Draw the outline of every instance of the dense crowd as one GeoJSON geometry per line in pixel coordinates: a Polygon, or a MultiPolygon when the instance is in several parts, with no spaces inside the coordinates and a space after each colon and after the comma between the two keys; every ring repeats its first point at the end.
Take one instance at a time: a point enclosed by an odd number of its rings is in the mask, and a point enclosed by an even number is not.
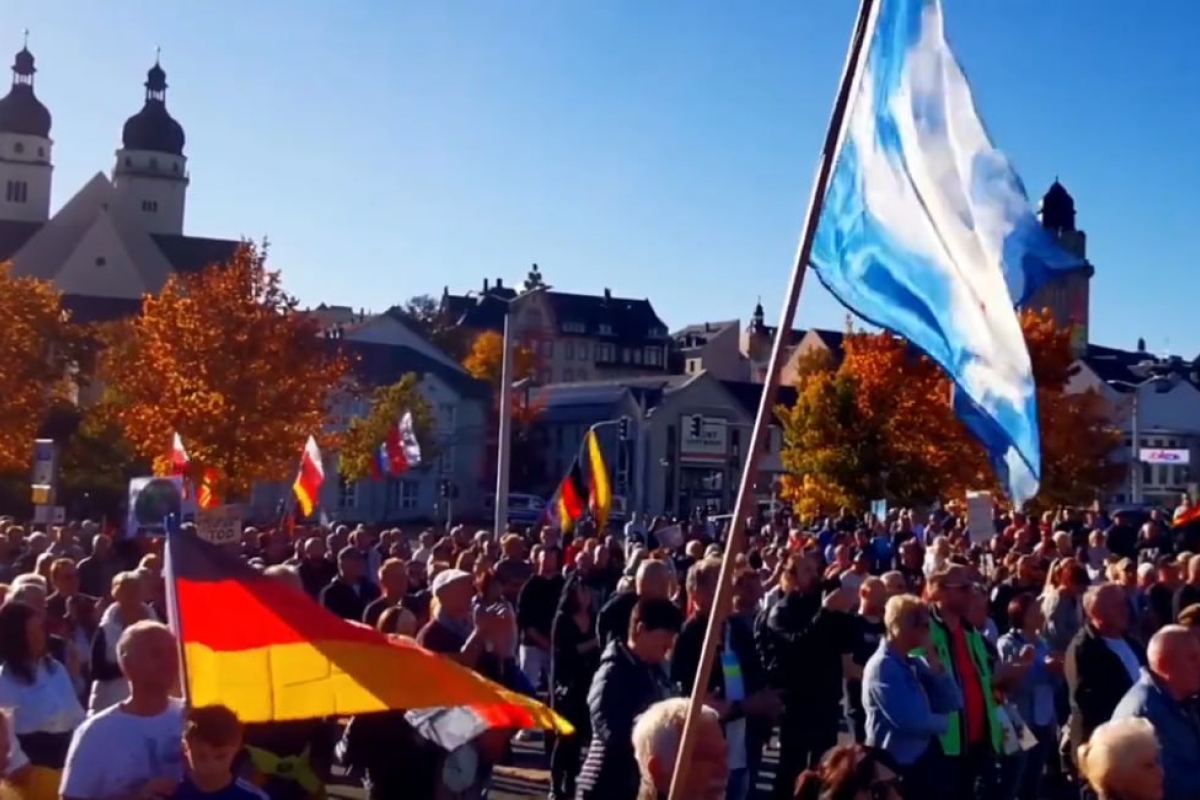
{"type": "MultiPolygon", "coordinates": [[[[885,520],[843,512],[804,527],[784,514],[755,522],[744,551],[736,556],[732,604],[721,630],[687,777],[686,797],[743,800],[757,795],[765,750],[778,746],[772,798],[984,798],[988,800],[1195,800],[1200,792],[1200,546],[1156,512],[1145,517],[1066,509],[1037,518],[997,514],[993,529],[974,533],[953,505],[924,517],[894,509],[885,520]]],[[[686,523],[680,547],[659,546],[666,520],[635,520],[622,531],[518,532],[425,531],[412,541],[396,529],[246,530],[239,555],[267,578],[287,583],[341,618],[420,643],[514,690],[545,697],[577,729],[572,736],[545,737],[554,799],[605,800],[663,797],[669,785],[722,566],[720,532],[704,523],[686,523]]],[[[185,708],[179,700],[178,646],[168,626],[160,539],[113,539],[89,522],[36,532],[4,519],[0,564],[0,725],[4,797],[109,800],[116,798],[323,798],[336,764],[372,798],[486,796],[493,768],[506,760],[516,730],[488,730],[448,752],[413,715],[400,710],[342,719],[243,725],[224,707],[185,708]]]]}

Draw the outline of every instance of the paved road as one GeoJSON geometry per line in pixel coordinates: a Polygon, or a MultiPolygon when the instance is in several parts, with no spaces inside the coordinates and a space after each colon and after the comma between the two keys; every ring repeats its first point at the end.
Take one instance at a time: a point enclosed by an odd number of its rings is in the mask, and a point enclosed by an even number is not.
{"type": "MultiPolygon", "coordinates": [[[[548,767],[540,734],[535,734],[531,739],[515,742],[510,765],[499,767],[494,778],[493,787],[488,800],[525,800],[529,798],[546,798],[549,784],[548,767]]],[[[764,797],[770,786],[778,759],[778,750],[772,746],[766,753],[759,781],[760,796],[764,797]]],[[[331,796],[347,800],[364,800],[365,796],[361,788],[342,785],[331,789],[331,796]]]]}

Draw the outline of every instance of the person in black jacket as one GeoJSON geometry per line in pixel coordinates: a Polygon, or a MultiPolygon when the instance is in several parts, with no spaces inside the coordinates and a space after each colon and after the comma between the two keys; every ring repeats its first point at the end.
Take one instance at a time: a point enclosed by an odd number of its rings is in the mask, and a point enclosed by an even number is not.
{"type": "Polygon", "coordinates": [[[554,616],[551,635],[551,702],[554,710],[569,721],[576,730],[571,736],[556,735],[550,762],[551,782],[551,796],[559,800],[573,799],[583,748],[590,740],[590,719],[588,707],[588,693],[593,677],[598,669],[601,651],[595,628],[595,619],[591,606],[591,594],[578,575],[573,575],[564,587],[561,600],[554,616]]]}
{"type": "Polygon", "coordinates": [[[757,625],[756,638],[770,686],[783,691],[785,709],[780,726],[780,756],[773,791],[776,800],[792,800],[796,778],[803,770],[815,767],[826,751],[836,745],[841,715],[842,681],[843,677],[841,656],[851,650],[851,632],[848,615],[855,601],[854,594],[838,585],[823,597],[816,563],[807,554],[791,553],[780,578],[784,596],[765,613],[757,625]]]}
{"type": "Polygon", "coordinates": [[[343,619],[358,622],[362,620],[367,606],[379,596],[379,590],[369,581],[365,579],[366,559],[362,552],[350,545],[338,551],[338,575],[320,592],[319,601],[322,606],[343,619]]]}
{"type": "Polygon", "coordinates": [[[591,684],[588,699],[592,731],[592,738],[578,779],[576,800],[635,800],[639,790],[640,778],[632,743],[632,732],[636,718],[650,706],[672,694],[664,668],[682,623],[682,612],[667,599],[639,599],[633,610],[628,633],[624,640],[610,642],[604,650],[599,668],[591,684]]]}
{"type": "Polygon", "coordinates": [[[1071,642],[1065,655],[1064,670],[1069,689],[1071,713],[1070,722],[1071,753],[1078,752],[1079,746],[1087,741],[1096,727],[1109,720],[1117,705],[1139,676],[1140,670],[1146,663],[1145,653],[1140,644],[1126,634],[1129,624],[1129,609],[1122,587],[1111,582],[1091,588],[1083,597],[1085,624],[1071,642]]]}
{"type": "Polygon", "coordinates": [[[671,568],[664,562],[653,559],[645,559],[637,566],[634,590],[614,594],[600,611],[597,623],[598,632],[602,645],[606,646],[613,641],[623,641],[628,635],[632,610],[640,599],[666,599],[670,593],[672,577],[671,568]]]}
{"type": "MultiPolygon", "coordinates": [[[[720,714],[728,749],[729,784],[726,797],[744,800],[756,783],[755,777],[762,758],[762,749],[783,706],[779,693],[766,687],[766,675],[756,649],[752,629],[740,617],[728,616],[725,622],[723,638],[718,645],[708,685],[709,704],[720,714]]],[[[686,579],[687,594],[692,605],[692,613],[682,627],[671,660],[671,679],[690,697],[698,674],[704,641],[718,582],[721,565],[720,558],[707,558],[691,566],[686,579]]]]}

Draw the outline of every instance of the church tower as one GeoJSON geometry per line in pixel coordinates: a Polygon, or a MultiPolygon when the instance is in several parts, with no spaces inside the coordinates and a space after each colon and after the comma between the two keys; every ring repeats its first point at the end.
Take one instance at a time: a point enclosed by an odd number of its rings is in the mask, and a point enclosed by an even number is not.
{"type": "Polygon", "coordinates": [[[51,114],[34,94],[35,59],[26,45],[17,53],[12,68],[12,83],[9,93],[0,100],[0,192],[0,220],[35,223],[46,222],[49,217],[52,177],[51,146],[51,114]]]}
{"type": "Polygon", "coordinates": [[[1081,356],[1086,352],[1090,319],[1090,282],[1095,270],[1087,259],[1087,246],[1086,233],[1077,228],[1075,201],[1057,178],[1042,199],[1039,214],[1042,226],[1053,234],[1063,248],[1085,262],[1081,267],[1061,274],[1041,288],[1027,304],[1031,309],[1049,308],[1060,325],[1069,325],[1072,329],[1072,343],[1076,356],[1081,356]]]}
{"type": "Polygon", "coordinates": [[[123,129],[122,148],[117,151],[112,180],[118,193],[150,234],[183,234],[186,194],[189,181],[184,153],[185,137],[183,127],[166,111],[167,76],[157,59],[147,74],[144,105],[141,110],[126,121],[123,129]]]}

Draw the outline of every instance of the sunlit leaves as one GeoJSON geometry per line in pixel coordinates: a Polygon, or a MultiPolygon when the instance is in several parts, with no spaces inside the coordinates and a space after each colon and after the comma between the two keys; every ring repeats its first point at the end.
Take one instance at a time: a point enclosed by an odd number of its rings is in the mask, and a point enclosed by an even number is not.
{"type": "Polygon", "coordinates": [[[421,376],[409,372],[394,384],[377,388],[372,392],[367,416],[352,418],[342,438],[339,459],[339,471],[346,480],[360,480],[371,476],[371,463],[388,434],[406,412],[412,413],[415,432],[422,451],[422,461],[427,464],[437,457],[437,443],[432,435],[436,424],[431,406],[419,390],[421,376]]]}
{"type": "Polygon", "coordinates": [[[172,275],[158,297],[145,297],[141,316],[113,325],[106,333],[107,348],[100,363],[106,407],[138,454],[165,468],[172,431],[181,433],[196,471],[214,467],[218,475],[217,495],[224,497],[244,495],[254,481],[284,479],[293,472],[306,436],[322,432],[333,393],[344,389],[348,364],[319,338],[315,321],[296,312],[297,302],[283,290],[279,273],[267,269],[264,255],[252,244],[244,244],[226,265],[213,265],[198,273],[172,275]]]}
{"type": "Polygon", "coordinates": [[[0,406],[0,472],[15,471],[27,472],[31,464],[34,440],[50,406],[71,396],[86,339],[85,330],[69,324],[68,316],[62,308],[60,294],[51,283],[33,278],[12,276],[9,264],[0,266],[0,383],[4,388],[4,396],[0,406]]]}
{"type": "MultiPolygon", "coordinates": [[[[472,377],[498,388],[502,379],[503,349],[503,337],[498,333],[491,331],[484,331],[476,336],[466,357],[463,361],[463,366],[472,377]]],[[[513,349],[513,374],[511,382],[532,378],[536,375],[539,365],[538,357],[530,348],[517,343],[513,349]]]]}

